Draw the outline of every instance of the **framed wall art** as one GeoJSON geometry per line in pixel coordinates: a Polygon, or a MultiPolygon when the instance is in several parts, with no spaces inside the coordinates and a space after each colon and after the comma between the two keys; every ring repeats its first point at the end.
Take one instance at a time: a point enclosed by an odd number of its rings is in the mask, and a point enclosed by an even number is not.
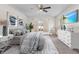
{"type": "Polygon", "coordinates": [[[17,24],[17,16],[14,15],[9,13],[10,12],[7,12],[7,16],[9,25],[12,26],[16,26],[17,24]]]}

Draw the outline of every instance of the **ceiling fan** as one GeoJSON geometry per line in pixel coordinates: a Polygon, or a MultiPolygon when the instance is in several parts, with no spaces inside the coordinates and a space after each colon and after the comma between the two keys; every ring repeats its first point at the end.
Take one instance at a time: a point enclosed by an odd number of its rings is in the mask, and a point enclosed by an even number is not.
{"type": "Polygon", "coordinates": [[[45,7],[41,4],[39,5],[38,6],[40,10],[40,11],[49,12],[46,10],[52,8],[50,6],[46,7],[45,7]]]}

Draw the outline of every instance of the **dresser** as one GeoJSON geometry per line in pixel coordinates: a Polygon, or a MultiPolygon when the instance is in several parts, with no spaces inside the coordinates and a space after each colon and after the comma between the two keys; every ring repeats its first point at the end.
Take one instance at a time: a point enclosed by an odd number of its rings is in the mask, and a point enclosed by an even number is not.
{"type": "Polygon", "coordinates": [[[71,32],[70,31],[58,30],[57,35],[58,33],[58,38],[61,42],[65,44],[69,47],[73,49],[79,49],[79,33],[71,32]]]}

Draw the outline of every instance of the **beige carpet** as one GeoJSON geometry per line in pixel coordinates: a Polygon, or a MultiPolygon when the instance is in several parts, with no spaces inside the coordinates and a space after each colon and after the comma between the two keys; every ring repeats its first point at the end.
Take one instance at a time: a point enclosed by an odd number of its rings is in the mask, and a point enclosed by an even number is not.
{"type": "Polygon", "coordinates": [[[64,43],[59,40],[55,37],[51,37],[53,42],[54,42],[55,45],[57,49],[60,54],[79,54],[79,50],[75,50],[74,48],[74,50],[65,45],[64,43]]]}

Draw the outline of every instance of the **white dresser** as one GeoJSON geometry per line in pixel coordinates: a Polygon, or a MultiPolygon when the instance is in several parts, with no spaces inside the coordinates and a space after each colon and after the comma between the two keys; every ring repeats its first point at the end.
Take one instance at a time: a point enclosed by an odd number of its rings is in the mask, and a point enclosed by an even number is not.
{"type": "Polygon", "coordinates": [[[58,33],[58,39],[60,40],[69,47],[73,49],[74,48],[79,49],[79,33],[77,33],[66,31],[62,30],[58,30],[57,35],[58,33]]]}

